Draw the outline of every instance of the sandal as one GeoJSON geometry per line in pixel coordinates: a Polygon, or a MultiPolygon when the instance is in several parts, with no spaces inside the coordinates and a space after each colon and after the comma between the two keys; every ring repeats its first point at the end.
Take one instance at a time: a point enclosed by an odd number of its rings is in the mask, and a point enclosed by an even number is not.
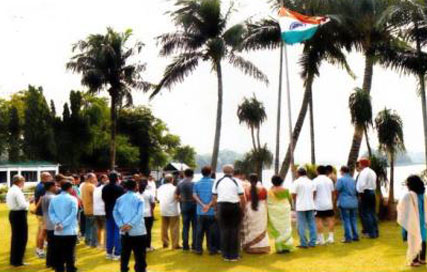
{"type": "Polygon", "coordinates": [[[418,262],[413,262],[409,265],[412,267],[419,267],[421,264],[418,262]]]}

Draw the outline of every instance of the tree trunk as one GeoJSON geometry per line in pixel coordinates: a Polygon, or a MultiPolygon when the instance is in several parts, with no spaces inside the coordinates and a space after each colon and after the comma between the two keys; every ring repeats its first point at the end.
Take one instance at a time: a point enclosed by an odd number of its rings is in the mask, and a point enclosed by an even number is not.
{"type": "MultiPolygon", "coordinates": [[[[350,151],[348,159],[347,165],[350,169],[352,175],[354,173],[355,167],[359,154],[362,138],[363,140],[363,128],[359,126],[355,126],[355,130],[350,151]]],[[[365,54],[365,67],[363,84],[363,88],[366,92],[370,93],[371,87],[372,86],[373,70],[374,61],[372,56],[368,54],[365,54]]]]}
{"type": "MultiPolygon", "coordinates": [[[[307,85],[306,85],[303,99],[299,114],[292,134],[293,139],[294,151],[296,146],[300,133],[302,129],[308,108],[310,95],[314,78],[314,74],[309,74],[307,80],[307,85]]],[[[287,150],[285,158],[282,163],[281,168],[279,174],[282,178],[285,178],[288,172],[290,166],[291,156],[291,147],[289,143],[287,150]]]]}
{"type": "MultiPolygon", "coordinates": [[[[423,73],[419,73],[418,75],[418,79],[420,86],[420,94],[422,105],[423,126],[424,130],[424,138],[425,156],[425,160],[426,168],[427,170],[427,107],[426,102],[425,81],[425,74],[423,73]]],[[[414,20],[415,31],[416,45],[417,52],[418,58],[421,62],[421,43],[418,34],[418,24],[417,20],[414,20]]]]}
{"type": "Polygon", "coordinates": [[[250,127],[251,133],[251,135],[253,147],[254,151],[258,150],[257,149],[255,138],[254,127],[252,126],[250,127]]]}
{"type": "Polygon", "coordinates": [[[219,149],[220,145],[220,139],[222,122],[222,118],[223,96],[223,84],[222,75],[221,64],[219,60],[216,65],[217,78],[218,84],[218,95],[217,108],[216,125],[214,143],[212,158],[211,164],[213,172],[215,173],[217,169],[217,165],[219,149]]]}
{"type": "Polygon", "coordinates": [[[372,151],[369,141],[369,139],[366,125],[364,125],[363,128],[365,136],[366,143],[368,151],[369,156],[371,159],[372,155],[372,151]]]}
{"type": "Polygon", "coordinates": [[[278,96],[277,117],[276,138],[276,151],[274,164],[275,174],[278,174],[279,170],[280,144],[280,137],[281,117],[281,113],[282,93],[282,84],[283,64],[283,42],[281,42],[280,49],[280,57],[279,78],[279,83],[278,96]]]}
{"type": "Polygon", "coordinates": [[[110,170],[114,170],[116,166],[116,144],[117,124],[117,97],[113,96],[111,96],[111,107],[110,111],[111,117],[111,135],[110,156],[110,170]]]}
{"type": "Polygon", "coordinates": [[[310,131],[311,149],[311,164],[314,165],[316,164],[315,147],[315,139],[314,124],[313,105],[313,101],[312,90],[310,91],[309,106],[310,125],[310,131]]]}
{"type": "Polygon", "coordinates": [[[388,217],[390,220],[395,218],[394,196],[394,154],[390,154],[390,180],[389,189],[388,208],[388,217]]]}
{"type": "Polygon", "coordinates": [[[257,131],[257,140],[258,150],[261,150],[260,135],[260,129],[258,126],[257,131]]]}

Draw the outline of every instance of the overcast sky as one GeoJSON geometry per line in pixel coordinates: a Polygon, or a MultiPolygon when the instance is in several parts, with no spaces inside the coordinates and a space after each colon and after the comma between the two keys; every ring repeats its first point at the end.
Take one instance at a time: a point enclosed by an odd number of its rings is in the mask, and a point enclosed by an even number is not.
{"type": "MultiPolygon", "coordinates": [[[[170,60],[158,56],[159,49],[154,38],[162,33],[174,31],[174,27],[165,12],[173,8],[172,2],[163,0],[81,0],[67,1],[45,0],[0,1],[0,32],[2,37],[0,45],[0,97],[5,97],[29,85],[43,86],[46,98],[55,100],[58,112],[62,112],[62,104],[68,100],[70,90],[85,90],[80,84],[80,75],[65,71],[65,64],[70,58],[72,44],[92,33],[103,33],[108,25],[120,32],[130,27],[134,30],[135,38],[147,44],[139,58],[148,64],[148,70],[144,75],[147,80],[156,82],[160,80],[164,68],[170,60]]],[[[155,115],[166,122],[171,132],[180,135],[183,143],[193,145],[199,153],[210,153],[213,145],[217,97],[216,75],[211,72],[209,64],[203,63],[194,74],[188,77],[184,83],[175,86],[172,91],[165,90],[152,101],[147,100],[148,95],[134,92],[135,105],[146,105],[152,108],[155,115]]],[[[361,54],[352,54],[347,58],[357,77],[356,81],[334,65],[323,64],[320,69],[321,77],[316,79],[313,87],[317,153],[318,161],[345,162],[350,148],[353,133],[348,107],[348,96],[355,87],[360,86],[363,78],[364,60],[361,54]]],[[[250,133],[244,125],[239,125],[236,115],[237,107],[244,97],[255,95],[265,104],[268,119],[262,128],[261,138],[273,152],[275,147],[279,55],[278,51],[250,53],[247,57],[261,68],[269,77],[270,85],[266,86],[225,65],[224,70],[224,109],[221,148],[244,152],[251,148],[250,133]]],[[[403,119],[406,145],[409,151],[423,151],[423,135],[420,100],[416,93],[417,84],[413,76],[402,76],[392,71],[386,71],[377,66],[374,70],[372,91],[374,114],[386,107],[397,110],[403,119]]],[[[289,47],[291,99],[293,118],[295,122],[300,106],[303,92],[303,83],[299,75],[298,59],[302,50],[301,46],[289,47]]],[[[239,11],[233,15],[233,24],[252,16],[275,15],[263,0],[236,0],[239,11]]],[[[310,159],[309,130],[307,118],[296,151],[297,161],[305,161],[310,159]]],[[[282,117],[282,157],[289,139],[287,117],[282,117]]],[[[370,131],[372,146],[377,147],[376,132],[370,131]]],[[[283,102],[283,113],[287,112],[285,96],[283,102]]]]}

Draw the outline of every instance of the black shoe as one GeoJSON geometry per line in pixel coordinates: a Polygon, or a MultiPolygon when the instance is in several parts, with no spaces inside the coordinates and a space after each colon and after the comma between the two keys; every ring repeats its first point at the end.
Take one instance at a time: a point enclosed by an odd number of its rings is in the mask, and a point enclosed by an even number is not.
{"type": "Polygon", "coordinates": [[[354,242],[358,242],[359,240],[359,238],[354,238],[353,240],[354,242]]]}
{"type": "Polygon", "coordinates": [[[297,248],[304,249],[308,249],[308,246],[306,246],[298,245],[297,248]]]}

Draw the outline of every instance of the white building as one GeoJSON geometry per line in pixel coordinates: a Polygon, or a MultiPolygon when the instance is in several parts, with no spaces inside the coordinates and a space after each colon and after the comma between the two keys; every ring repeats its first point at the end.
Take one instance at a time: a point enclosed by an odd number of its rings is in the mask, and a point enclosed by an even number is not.
{"type": "Polygon", "coordinates": [[[42,172],[50,172],[53,176],[59,173],[59,164],[54,164],[49,162],[37,161],[31,161],[27,162],[19,162],[15,163],[7,162],[0,162],[0,185],[6,185],[10,187],[13,175],[19,174],[25,177],[26,181],[30,184],[34,184],[40,181],[40,177],[42,172]]]}

